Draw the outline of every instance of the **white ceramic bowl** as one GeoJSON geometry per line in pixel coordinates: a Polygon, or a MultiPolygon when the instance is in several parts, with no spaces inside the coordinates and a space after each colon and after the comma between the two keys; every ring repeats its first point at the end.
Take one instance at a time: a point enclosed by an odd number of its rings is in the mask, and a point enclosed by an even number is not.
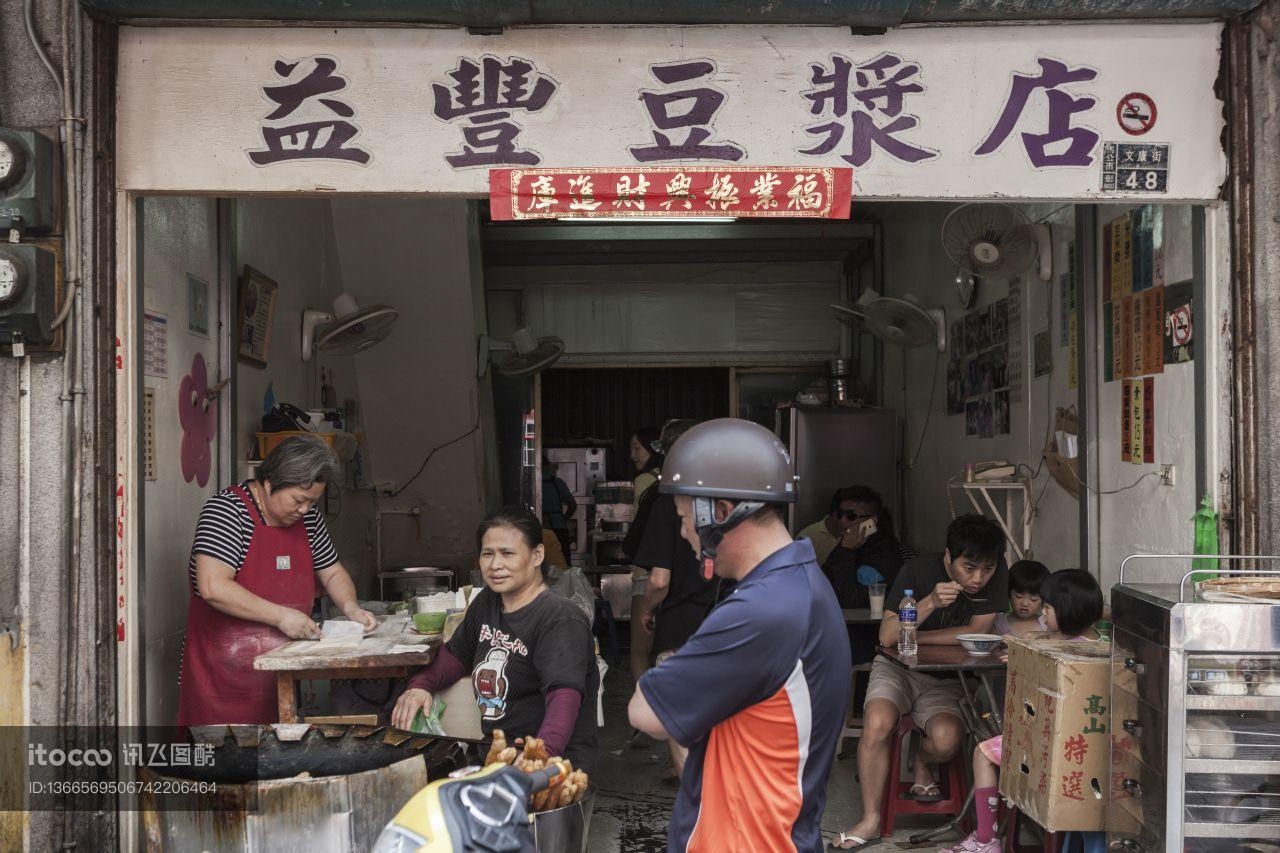
{"type": "Polygon", "coordinates": [[[1003,636],[991,634],[971,633],[958,635],[957,639],[965,650],[971,655],[978,656],[987,656],[999,646],[1003,640],[1003,636]]]}

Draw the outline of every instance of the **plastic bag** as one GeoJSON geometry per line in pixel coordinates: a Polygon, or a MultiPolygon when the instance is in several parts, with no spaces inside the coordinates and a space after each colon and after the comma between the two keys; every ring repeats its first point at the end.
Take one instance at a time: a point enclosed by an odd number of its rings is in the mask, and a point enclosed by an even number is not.
{"type": "Polygon", "coordinates": [[[583,610],[589,620],[594,620],[596,595],[594,587],[586,577],[581,568],[575,566],[559,574],[554,581],[553,588],[583,610]]]}
{"type": "Polygon", "coordinates": [[[424,714],[423,709],[419,709],[411,724],[410,730],[415,733],[437,736],[444,736],[445,732],[442,725],[442,720],[446,705],[445,701],[439,696],[434,696],[431,705],[430,711],[424,714]]]}
{"type": "Polygon", "coordinates": [[[603,705],[605,686],[605,676],[609,668],[606,662],[597,655],[596,660],[599,673],[599,684],[597,700],[597,709],[598,727],[603,728],[605,724],[603,705]]]}

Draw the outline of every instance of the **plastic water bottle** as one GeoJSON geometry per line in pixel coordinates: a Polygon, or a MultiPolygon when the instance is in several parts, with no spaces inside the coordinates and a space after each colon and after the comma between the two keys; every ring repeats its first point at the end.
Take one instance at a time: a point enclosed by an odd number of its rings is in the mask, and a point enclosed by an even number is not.
{"type": "Polygon", "coordinates": [[[913,656],[917,655],[917,601],[913,598],[913,589],[906,589],[904,597],[899,605],[898,610],[900,625],[900,634],[897,647],[899,655],[913,656]]]}

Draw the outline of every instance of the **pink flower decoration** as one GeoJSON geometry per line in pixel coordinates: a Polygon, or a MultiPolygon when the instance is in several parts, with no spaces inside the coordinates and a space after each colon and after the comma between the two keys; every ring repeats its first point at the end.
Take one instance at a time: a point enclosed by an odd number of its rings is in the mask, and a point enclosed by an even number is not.
{"type": "Polygon", "coordinates": [[[182,378],[178,398],[179,417],[183,432],[181,451],[181,466],[185,481],[190,482],[194,479],[201,488],[207,484],[211,471],[211,442],[217,431],[217,414],[214,400],[208,398],[208,384],[206,364],[201,353],[194,356],[190,373],[182,378]]]}

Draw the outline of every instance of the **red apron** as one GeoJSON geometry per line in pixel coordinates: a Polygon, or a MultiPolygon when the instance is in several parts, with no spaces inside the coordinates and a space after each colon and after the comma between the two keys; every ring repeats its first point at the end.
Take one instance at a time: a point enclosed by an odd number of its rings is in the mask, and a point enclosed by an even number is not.
{"type": "MultiPolygon", "coordinates": [[[[286,635],[274,627],[225,614],[193,594],[190,598],[185,646],[182,660],[178,724],[188,726],[231,723],[256,724],[278,722],[278,710],[275,673],[253,670],[253,659],[290,641],[286,635]]],[[[310,614],[316,590],[313,559],[304,520],[284,528],[267,526],[247,492],[238,486],[231,488],[246,506],[254,526],[247,556],[235,580],[248,591],[271,602],[310,614]]]]}

